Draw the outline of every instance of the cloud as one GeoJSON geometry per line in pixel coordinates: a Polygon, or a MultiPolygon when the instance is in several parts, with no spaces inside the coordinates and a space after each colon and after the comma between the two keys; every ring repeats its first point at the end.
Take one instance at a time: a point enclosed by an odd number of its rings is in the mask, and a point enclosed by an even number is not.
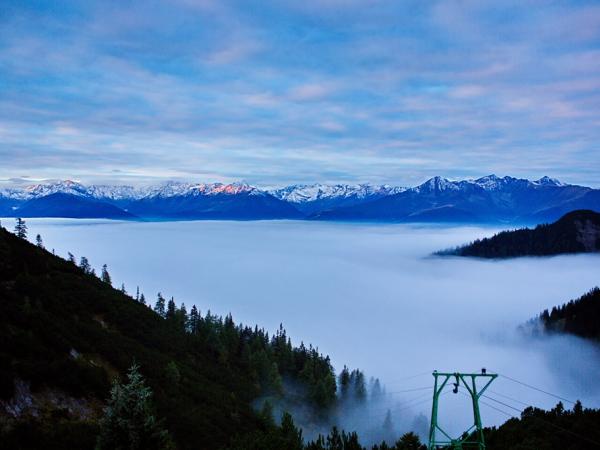
{"type": "Polygon", "coordinates": [[[292,100],[297,101],[316,100],[321,99],[331,94],[333,91],[332,87],[326,85],[321,83],[308,83],[293,87],[289,93],[289,98],[292,100]]]}
{"type": "Polygon", "coordinates": [[[152,178],[167,166],[184,175],[192,164],[220,178],[234,177],[282,184],[304,175],[312,181],[337,174],[340,178],[365,181],[366,176],[405,185],[441,170],[446,177],[497,172],[534,177],[547,174],[597,186],[600,175],[597,146],[600,139],[598,74],[600,69],[599,9],[593,5],[566,2],[545,9],[535,7],[536,1],[488,5],[473,1],[407,2],[375,1],[369,2],[326,0],[290,4],[268,0],[259,3],[180,0],[167,4],[152,0],[145,6],[104,2],[67,3],[59,10],[45,10],[10,1],[0,29],[0,154],[4,159],[3,176],[72,177],[72,172],[91,174],[87,166],[117,175],[146,173],[152,178]],[[432,164],[388,164],[390,160],[436,161],[432,164]],[[523,167],[523,158],[537,163],[523,167]],[[314,155],[326,155],[315,164],[314,155]],[[288,157],[294,155],[292,171],[288,157]]]}

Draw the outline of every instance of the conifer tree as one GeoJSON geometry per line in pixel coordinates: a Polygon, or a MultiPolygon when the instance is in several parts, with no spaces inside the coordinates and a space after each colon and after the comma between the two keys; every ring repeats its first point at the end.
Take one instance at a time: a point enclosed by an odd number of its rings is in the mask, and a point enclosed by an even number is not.
{"type": "Polygon", "coordinates": [[[382,426],[384,439],[388,442],[393,442],[396,436],[393,435],[395,435],[394,428],[392,420],[391,411],[388,409],[382,426]]]}
{"type": "Polygon", "coordinates": [[[413,432],[409,432],[404,434],[396,444],[395,448],[399,450],[418,450],[425,449],[425,446],[421,444],[419,437],[413,432]]]}
{"type": "Polygon", "coordinates": [[[127,383],[122,384],[115,382],[112,388],[104,416],[100,423],[100,433],[97,441],[96,450],[112,450],[116,449],[129,450],[160,450],[173,449],[174,446],[167,431],[163,428],[161,423],[156,419],[152,402],[152,390],[146,385],[137,365],[133,363],[127,375],[127,383]]]}
{"type": "Polygon", "coordinates": [[[68,252],[68,261],[72,263],[72,264],[76,264],[76,260],[74,255],[70,252],[68,252]]]}
{"type": "Polygon", "coordinates": [[[347,367],[345,365],[342,371],[339,376],[340,395],[342,399],[343,400],[347,399],[349,391],[350,383],[350,373],[347,367]]]}
{"type": "Polygon", "coordinates": [[[300,450],[304,449],[304,441],[302,435],[302,430],[298,429],[295,425],[293,421],[292,417],[289,413],[285,412],[282,417],[281,428],[281,433],[283,438],[282,447],[288,450],[300,450]]]}
{"type": "Polygon", "coordinates": [[[43,241],[41,236],[42,235],[38,234],[36,236],[36,244],[38,248],[44,249],[43,241]]]}
{"type": "Polygon", "coordinates": [[[351,378],[353,381],[353,392],[354,396],[358,401],[362,401],[366,400],[366,393],[365,378],[363,373],[360,370],[356,369],[351,373],[351,378]]]}
{"type": "Polygon", "coordinates": [[[165,300],[161,293],[159,292],[157,296],[157,300],[155,304],[154,311],[164,318],[166,315],[165,304],[165,300]]]}
{"type": "Polygon", "coordinates": [[[145,297],[143,293],[141,293],[140,296],[139,302],[144,305],[146,305],[146,302],[145,297]]]}
{"type": "Polygon", "coordinates": [[[140,293],[139,286],[137,286],[136,289],[136,295],[135,300],[139,302],[140,298],[140,293]]]}
{"type": "Polygon", "coordinates": [[[91,271],[91,266],[87,257],[82,256],[80,260],[79,266],[85,273],[89,274],[91,271]]]}
{"type": "Polygon", "coordinates": [[[105,263],[102,267],[101,276],[101,280],[106,283],[110,285],[112,285],[112,281],[109,273],[107,269],[107,265],[105,263]]]}
{"type": "Polygon", "coordinates": [[[260,416],[267,424],[272,425],[274,424],[273,417],[273,407],[272,403],[268,400],[265,400],[262,407],[260,411],[260,416]]]}
{"type": "Polygon", "coordinates": [[[199,314],[195,304],[193,305],[190,312],[190,316],[188,324],[189,331],[193,334],[197,333],[199,322],[199,314]]]}
{"type": "Polygon", "coordinates": [[[127,293],[124,283],[122,283],[120,290],[121,293],[126,295],[127,293]]]}
{"type": "Polygon", "coordinates": [[[342,438],[337,427],[335,425],[326,439],[327,443],[327,448],[331,450],[344,450],[344,446],[342,438]]]}
{"type": "Polygon", "coordinates": [[[15,227],[14,231],[18,238],[26,239],[27,237],[27,226],[25,222],[22,218],[17,218],[15,227]]]}
{"type": "Polygon", "coordinates": [[[187,310],[184,303],[182,303],[180,308],[176,311],[176,316],[175,316],[177,323],[178,329],[185,332],[187,329],[189,318],[187,312],[187,310]]]}
{"type": "Polygon", "coordinates": [[[168,302],[166,314],[166,318],[169,319],[174,319],[176,314],[176,307],[173,296],[168,302]]]}
{"type": "Polygon", "coordinates": [[[374,379],[371,385],[371,401],[378,401],[382,399],[383,395],[383,391],[381,387],[381,383],[377,377],[376,379],[374,379]]]}

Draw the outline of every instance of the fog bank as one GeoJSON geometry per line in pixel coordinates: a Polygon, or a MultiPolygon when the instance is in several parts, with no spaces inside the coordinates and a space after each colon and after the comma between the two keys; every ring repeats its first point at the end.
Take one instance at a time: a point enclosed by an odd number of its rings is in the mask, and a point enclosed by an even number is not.
{"type": "MultiPolygon", "coordinates": [[[[97,270],[106,262],[116,287],[124,282],[128,291],[134,293],[137,285],[152,304],[158,291],[180,303],[221,314],[232,313],[237,323],[257,324],[273,331],[282,323],[295,343],[311,343],[330,356],[338,373],[345,364],[379,378],[394,401],[370,412],[374,423],[382,423],[388,408],[399,410],[395,416],[406,414],[406,423],[411,423],[418,412],[429,416],[430,404],[424,391],[404,391],[434,384],[430,371],[479,371],[482,366],[572,399],[581,399],[585,406],[600,406],[600,394],[593,381],[599,370],[600,355],[587,343],[569,336],[527,340],[515,333],[515,327],[549,307],[574,299],[600,283],[599,255],[564,256],[540,259],[528,258],[500,261],[430,257],[431,252],[494,234],[498,229],[473,227],[448,227],[405,225],[371,225],[283,221],[255,222],[174,222],[152,223],[49,219],[29,219],[30,236],[41,233],[47,247],[64,256],[70,251],[78,257],[86,256],[97,270]]],[[[553,406],[557,400],[501,378],[491,387],[494,391],[545,407],[553,406]]],[[[469,404],[463,396],[445,395],[441,412],[450,429],[459,430],[470,419],[464,414],[449,413],[469,404]]],[[[507,417],[495,410],[482,406],[484,424],[502,423],[507,417]]],[[[11,218],[1,220],[5,227],[12,228],[11,218]]]]}

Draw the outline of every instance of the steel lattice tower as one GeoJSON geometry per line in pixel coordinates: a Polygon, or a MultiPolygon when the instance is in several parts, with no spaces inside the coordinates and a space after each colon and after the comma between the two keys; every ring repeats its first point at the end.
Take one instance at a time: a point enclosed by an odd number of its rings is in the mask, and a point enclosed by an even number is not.
{"type": "Polygon", "coordinates": [[[444,449],[461,450],[469,448],[480,450],[486,450],[479,407],[479,399],[492,382],[499,375],[495,374],[488,374],[484,368],[480,373],[442,373],[435,371],[433,372],[434,380],[434,389],[428,450],[433,450],[444,449]],[[474,423],[457,438],[452,438],[438,423],[438,405],[440,394],[451,378],[455,379],[453,392],[456,394],[461,383],[469,393],[472,400],[474,423]],[[479,378],[487,382],[480,388],[478,389],[476,380],[479,378]],[[444,436],[437,437],[437,432],[444,436]]]}

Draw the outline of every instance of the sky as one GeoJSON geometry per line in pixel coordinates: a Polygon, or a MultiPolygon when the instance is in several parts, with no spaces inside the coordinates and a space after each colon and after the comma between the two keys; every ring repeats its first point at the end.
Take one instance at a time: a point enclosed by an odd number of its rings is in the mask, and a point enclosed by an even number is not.
{"type": "Polygon", "coordinates": [[[0,6],[0,182],[14,184],[54,178],[113,183],[146,184],[168,179],[209,182],[244,181],[261,186],[317,182],[370,182],[412,186],[436,175],[458,179],[492,174],[534,178],[548,175],[566,182],[600,187],[600,2],[520,0],[516,1],[300,0],[40,1],[4,0],[0,6]]]}

